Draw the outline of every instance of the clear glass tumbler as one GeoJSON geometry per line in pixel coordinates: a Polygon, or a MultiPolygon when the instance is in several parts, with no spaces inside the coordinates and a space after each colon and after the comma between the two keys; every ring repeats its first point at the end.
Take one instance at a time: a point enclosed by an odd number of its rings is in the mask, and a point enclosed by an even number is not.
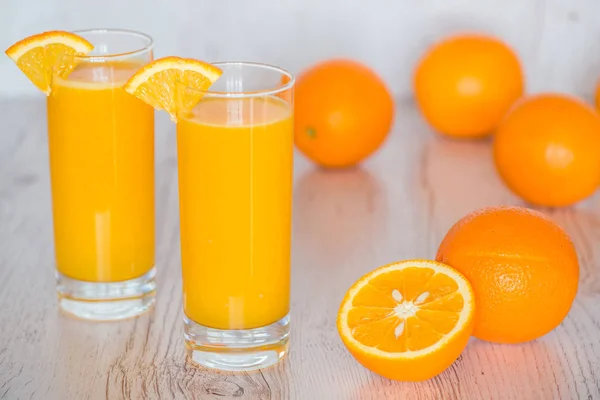
{"type": "Polygon", "coordinates": [[[56,263],[59,304],[63,310],[79,318],[95,320],[116,320],[134,316],[143,312],[153,304],[155,295],[154,176],[154,109],[121,89],[128,78],[153,59],[153,43],[150,37],[141,33],[121,30],[88,30],[75,32],[95,45],[91,54],[70,60],[78,65],[65,79],[54,74],[51,93],[47,100],[48,131],[56,263]]]}
{"type": "Polygon", "coordinates": [[[208,92],[200,92],[184,87],[180,88],[202,99],[190,114],[180,119],[177,125],[181,241],[183,284],[184,328],[187,353],[194,362],[210,368],[239,371],[266,367],[279,361],[287,352],[289,331],[291,218],[293,151],[293,75],[280,68],[263,64],[240,62],[215,63],[224,73],[208,92]]]}

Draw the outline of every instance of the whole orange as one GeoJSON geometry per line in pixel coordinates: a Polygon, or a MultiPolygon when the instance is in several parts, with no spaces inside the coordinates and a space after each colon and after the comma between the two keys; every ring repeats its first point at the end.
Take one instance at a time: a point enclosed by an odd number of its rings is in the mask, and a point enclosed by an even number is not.
{"type": "Polygon", "coordinates": [[[519,343],[539,338],[559,325],[569,312],[578,288],[579,266],[576,251],[568,235],[555,223],[540,212],[520,207],[489,207],[469,214],[457,222],[447,233],[438,250],[436,260],[456,268],[470,281],[475,294],[475,323],[473,335],[482,340],[500,343],[519,343]]]}
{"type": "Polygon", "coordinates": [[[345,167],[357,164],[377,150],[387,137],[393,121],[394,109],[393,99],[385,84],[377,74],[365,65],[351,60],[337,59],[320,63],[304,71],[298,78],[295,91],[295,144],[304,155],[323,167],[345,167]]]}
{"type": "Polygon", "coordinates": [[[482,137],[492,134],[497,125],[514,102],[523,94],[524,86],[523,72],[516,54],[504,43],[496,38],[480,35],[462,35],[449,38],[432,46],[417,64],[414,76],[414,89],[417,102],[426,120],[440,133],[459,138],[471,138],[482,137]]]}
{"type": "Polygon", "coordinates": [[[530,203],[545,206],[565,206],[583,199],[592,194],[600,183],[600,117],[594,109],[577,99],[557,94],[542,94],[523,99],[506,117],[497,130],[494,141],[494,158],[497,170],[504,181],[513,192],[530,203]]]}

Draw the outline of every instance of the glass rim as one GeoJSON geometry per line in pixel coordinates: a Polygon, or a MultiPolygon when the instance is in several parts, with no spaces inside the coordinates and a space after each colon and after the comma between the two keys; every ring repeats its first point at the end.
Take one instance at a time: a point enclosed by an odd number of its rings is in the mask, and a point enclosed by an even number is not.
{"type": "Polygon", "coordinates": [[[201,93],[205,96],[216,98],[232,98],[237,99],[276,95],[292,88],[295,83],[295,75],[283,68],[266,63],[242,61],[219,61],[209,63],[217,67],[228,66],[240,66],[255,67],[269,70],[277,72],[290,79],[285,84],[280,86],[252,91],[216,91],[208,89],[204,90],[193,88],[181,82],[178,83],[184,86],[189,90],[201,93]]]}
{"type": "Polygon", "coordinates": [[[75,30],[71,32],[77,35],[91,34],[120,34],[143,39],[147,42],[144,46],[137,49],[125,52],[115,53],[111,53],[103,55],[73,55],[74,58],[89,61],[95,61],[108,60],[117,58],[133,56],[147,52],[152,50],[154,45],[154,41],[152,37],[144,33],[135,30],[106,28],[91,28],[89,29],[75,30]]]}

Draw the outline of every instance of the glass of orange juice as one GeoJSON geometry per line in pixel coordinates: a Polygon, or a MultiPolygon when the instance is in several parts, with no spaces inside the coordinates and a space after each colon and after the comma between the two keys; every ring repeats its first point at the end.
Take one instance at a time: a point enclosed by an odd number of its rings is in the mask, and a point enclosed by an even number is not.
{"type": "MultiPolygon", "coordinates": [[[[293,152],[293,76],[282,68],[254,63],[230,62],[213,64],[222,69],[223,74],[209,90],[189,97],[202,98],[189,114],[179,119],[177,129],[181,248],[183,284],[184,330],[187,353],[194,362],[207,367],[225,370],[249,370],[266,367],[279,361],[287,352],[289,331],[291,218],[293,152]]],[[[195,90],[183,87],[179,90],[195,90]]]]}
{"type": "Polygon", "coordinates": [[[55,248],[59,302],[63,310],[79,318],[95,320],[116,320],[135,316],[145,311],[153,304],[155,295],[154,240],[154,109],[124,91],[122,87],[128,78],[153,58],[153,40],[142,33],[120,30],[88,30],[73,32],[94,44],[94,49],[88,56],[76,56],[77,67],[65,78],[58,77],[58,71],[54,74],[51,93],[47,100],[48,133],[55,248]]]}

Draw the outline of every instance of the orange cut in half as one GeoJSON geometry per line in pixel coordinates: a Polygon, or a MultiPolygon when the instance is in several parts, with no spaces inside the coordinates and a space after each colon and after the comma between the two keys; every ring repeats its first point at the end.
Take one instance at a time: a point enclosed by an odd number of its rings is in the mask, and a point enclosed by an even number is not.
{"type": "Polygon", "coordinates": [[[201,99],[204,91],[208,89],[222,74],[221,69],[207,63],[198,60],[169,56],[154,61],[147,65],[132,76],[124,86],[124,90],[142,100],[156,109],[163,109],[169,113],[173,121],[177,122],[179,116],[184,115],[190,111],[201,99]]]}
{"type": "Polygon", "coordinates": [[[66,56],[77,56],[85,55],[94,49],[93,45],[83,38],[70,32],[62,31],[49,31],[26,38],[12,45],[5,52],[17,65],[33,84],[47,95],[51,92],[52,75],[56,74],[61,77],[66,77],[76,66],[75,58],[66,56]]]}
{"type": "Polygon", "coordinates": [[[473,330],[474,312],[474,295],[470,284],[465,277],[447,265],[428,260],[409,260],[383,266],[365,275],[350,288],[342,302],[338,315],[337,328],[344,344],[357,361],[374,372],[390,379],[405,381],[420,381],[432,378],[447,369],[459,356],[466,346],[473,330]]]}

